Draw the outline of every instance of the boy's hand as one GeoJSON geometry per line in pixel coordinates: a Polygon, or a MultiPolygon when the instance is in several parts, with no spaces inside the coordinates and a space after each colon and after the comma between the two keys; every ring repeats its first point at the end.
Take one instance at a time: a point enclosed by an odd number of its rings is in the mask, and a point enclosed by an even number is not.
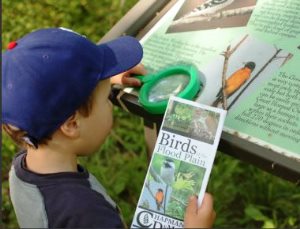
{"type": "Polygon", "coordinates": [[[213,208],[213,198],[211,194],[205,193],[204,198],[200,207],[198,209],[198,198],[195,196],[190,197],[188,205],[186,209],[184,221],[184,228],[211,228],[215,220],[216,216],[216,214],[213,208]]]}
{"type": "Polygon", "coordinates": [[[141,85],[141,83],[139,79],[130,76],[133,74],[138,75],[144,75],[146,74],[146,70],[144,66],[141,63],[130,69],[127,71],[111,77],[111,83],[114,84],[120,84],[129,86],[133,86],[137,87],[141,85]]]}

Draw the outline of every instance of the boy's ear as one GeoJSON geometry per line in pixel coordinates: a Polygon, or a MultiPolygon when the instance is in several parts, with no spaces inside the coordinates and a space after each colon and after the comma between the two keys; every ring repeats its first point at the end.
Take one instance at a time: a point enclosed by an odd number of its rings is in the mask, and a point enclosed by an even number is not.
{"type": "Polygon", "coordinates": [[[60,127],[61,132],[68,137],[72,138],[76,138],[80,136],[79,114],[77,111],[76,113],[69,117],[60,127]]]}

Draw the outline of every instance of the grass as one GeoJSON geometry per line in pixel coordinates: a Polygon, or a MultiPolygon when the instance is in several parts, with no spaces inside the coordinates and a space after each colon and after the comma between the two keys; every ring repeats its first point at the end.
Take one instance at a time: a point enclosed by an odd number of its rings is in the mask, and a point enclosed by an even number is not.
{"type": "MultiPolygon", "coordinates": [[[[253,166],[237,160],[218,151],[208,188],[214,196],[217,215],[215,227],[235,227],[251,228],[263,227],[296,228],[300,226],[300,188],[289,182],[276,177],[262,171],[253,166]]],[[[3,26],[2,35],[2,43],[4,48],[11,41],[35,29],[43,27],[65,27],[70,28],[89,37],[92,41],[97,42],[138,0],[79,0],[67,1],[45,0],[41,1],[29,0],[2,0],[3,26]]],[[[111,135],[107,140],[100,151],[89,157],[79,159],[81,163],[100,180],[121,208],[127,224],[130,224],[145,176],[148,163],[146,153],[145,141],[143,135],[143,124],[140,118],[127,113],[116,107],[114,111],[115,119],[115,127],[111,135]]],[[[18,228],[17,222],[9,199],[8,172],[12,158],[18,149],[4,133],[2,137],[2,223],[5,228],[18,228]]]]}

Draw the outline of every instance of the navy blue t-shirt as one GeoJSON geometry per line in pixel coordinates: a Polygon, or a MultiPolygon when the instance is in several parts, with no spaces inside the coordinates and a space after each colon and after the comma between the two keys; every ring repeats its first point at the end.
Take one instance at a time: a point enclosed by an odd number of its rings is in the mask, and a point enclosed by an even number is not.
{"type": "Polygon", "coordinates": [[[122,228],[124,227],[116,205],[106,193],[104,189],[94,176],[89,173],[82,167],[78,165],[78,172],[65,172],[49,174],[38,174],[27,170],[25,161],[26,151],[23,151],[14,158],[10,173],[10,192],[11,198],[16,214],[19,226],[23,228],[103,228],[122,228]]]}

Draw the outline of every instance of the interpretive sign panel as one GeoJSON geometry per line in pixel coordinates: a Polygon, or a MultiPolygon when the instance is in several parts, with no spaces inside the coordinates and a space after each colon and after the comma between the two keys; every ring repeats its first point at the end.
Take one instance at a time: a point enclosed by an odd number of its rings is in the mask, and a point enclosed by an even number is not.
{"type": "Polygon", "coordinates": [[[300,2],[296,0],[285,1],[279,0],[258,1],[254,0],[186,1],[182,0],[177,2],[159,22],[141,39],[144,49],[144,63],[150,73],[171,65],[188,63],[197,66],[203,77],[204,87],[195,100],[205,104],[224,108],[229,111],[225,124],[225,132],[236,133],[240,137],[283,154],[300,159],[300,51],[299,47],[300,43],[299,35],[300,31],[300,2]]]}

